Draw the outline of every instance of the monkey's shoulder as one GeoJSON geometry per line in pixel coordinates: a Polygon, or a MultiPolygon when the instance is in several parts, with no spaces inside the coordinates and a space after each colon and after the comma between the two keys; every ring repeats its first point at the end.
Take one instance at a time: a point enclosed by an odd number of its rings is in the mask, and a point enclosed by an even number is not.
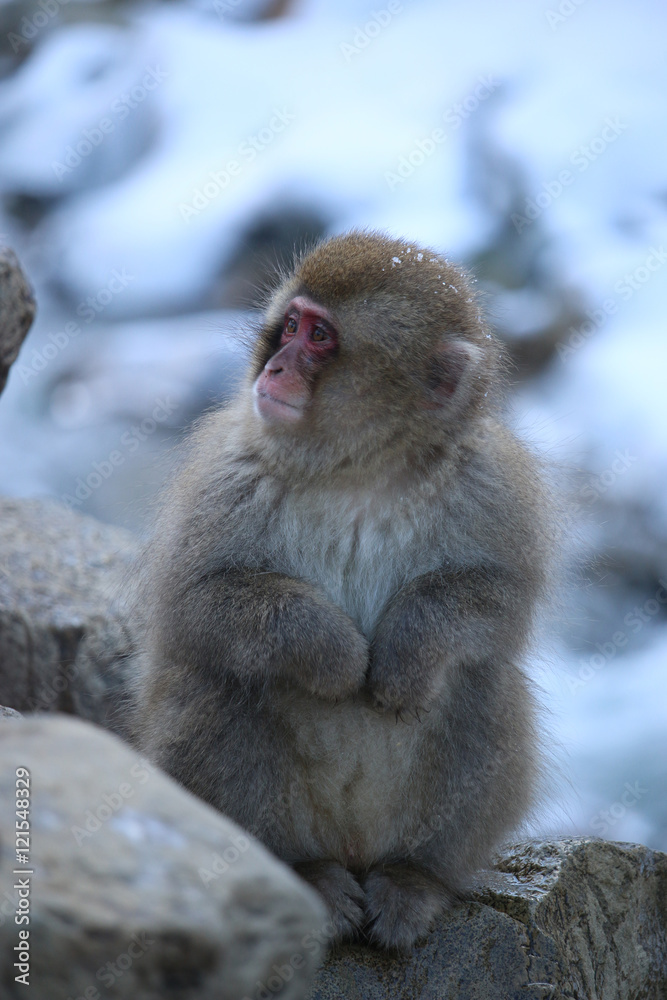
{"type": "Polygon", "coordinates": [[[470,490],[502,487],[502,495],[511,497],[513,502],[526,502],[530,504],[537,497],[541,497],[543,490],[541,461],[525,442],[505,424],[489,417],[475,424],[462,440],[459,448],[460,460],[457,474],[461,476],[463,488],[470,490]]]}
{"type": "Polygon", "coordinates": [[[496,552],[501,559],[511,559],[516,551],[528,547],[537,555],[543,538],[548,534],[551,511],[544,473],[540,460],[510,428],[494,419],[489,418],[480,422],[461,443],[456,473],[451,476],[453,494],[449,501],[459,529],[491,553],[496,552]]]}

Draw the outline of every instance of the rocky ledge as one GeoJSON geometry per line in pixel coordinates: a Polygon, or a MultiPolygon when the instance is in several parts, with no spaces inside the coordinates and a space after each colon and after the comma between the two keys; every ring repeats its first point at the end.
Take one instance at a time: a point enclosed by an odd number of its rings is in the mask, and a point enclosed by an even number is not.
{"type": "Polygon", "coordinates": [[[461,1000],[663,1000],[667,995],[667,855],[644,847],[582,838],[514,845],[499,860],[495,871],[486,873],[470,899],[438,921],[430,937],[408,958],[395,958],[364,947],[346,946],[330,956],[320,974],[308,1000],[461,1000]]]}

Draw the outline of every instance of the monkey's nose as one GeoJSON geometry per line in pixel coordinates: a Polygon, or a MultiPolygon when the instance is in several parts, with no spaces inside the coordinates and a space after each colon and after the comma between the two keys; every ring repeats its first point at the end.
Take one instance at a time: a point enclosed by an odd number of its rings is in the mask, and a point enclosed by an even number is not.
{"type": "Polygon", "coordinates": [[[276,357],[274,356],[265,364],[264,371],[267,375],[277,374],[283,370],[283,366],[280,360],[276,361],[276,357]]]}

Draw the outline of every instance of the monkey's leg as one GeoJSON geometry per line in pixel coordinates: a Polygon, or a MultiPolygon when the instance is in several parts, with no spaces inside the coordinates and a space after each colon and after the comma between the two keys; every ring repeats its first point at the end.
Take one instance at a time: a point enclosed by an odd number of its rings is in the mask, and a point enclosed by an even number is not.
{"type": "Polygon", "coordinates": [[[329,910],[334,929],[333,942],[339,942],[347,938],[354,937],[364,920],[364,892],[354,876],[338,862],[331,860],[322,860],[296,863],[293,867],[296,872],[316,889],[323,898],[329,910]]]}
{"type": "Polygon", "coordinates": [[[406,862],[385,865],[372,869],[363,880],[366,902],[367,923],[365,930],[371,942],[382,947],[408,953],[416,941],[427,934],[435,918],[452,904],[452,897],[432,873],[416,864],[406,862]]]}

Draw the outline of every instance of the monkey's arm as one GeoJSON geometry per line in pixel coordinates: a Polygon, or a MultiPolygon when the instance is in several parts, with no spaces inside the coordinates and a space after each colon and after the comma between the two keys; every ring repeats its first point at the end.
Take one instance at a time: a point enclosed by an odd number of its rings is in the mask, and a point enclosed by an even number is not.
{"type": "Polygon", "coordinates": [[[376,703],[380,708],[412,711],[427,707],[432,700],[445,691],[452,672],[465,665],[483,659],[511,656],[522,647],[529,629],[533,599],[525,580],[499,567],[478,567],[449,573],[445,571],[423,575],[414,579],[390,600],[376,629],[371,646],[371,665],[367,682],[376,703]]]}
{"type": "Polygon", "coordinates": [[[308,582],[277,573],[238,569],[212,573],[182,588],[176,600],[172,600],[163,617],[162,633],[171,655],[211,672],[229,671],[242,680],[287,680],[322,698],[339,699],[357,691],[363,684],[368,667],[368,643],[346,613],[308,582]]]}

